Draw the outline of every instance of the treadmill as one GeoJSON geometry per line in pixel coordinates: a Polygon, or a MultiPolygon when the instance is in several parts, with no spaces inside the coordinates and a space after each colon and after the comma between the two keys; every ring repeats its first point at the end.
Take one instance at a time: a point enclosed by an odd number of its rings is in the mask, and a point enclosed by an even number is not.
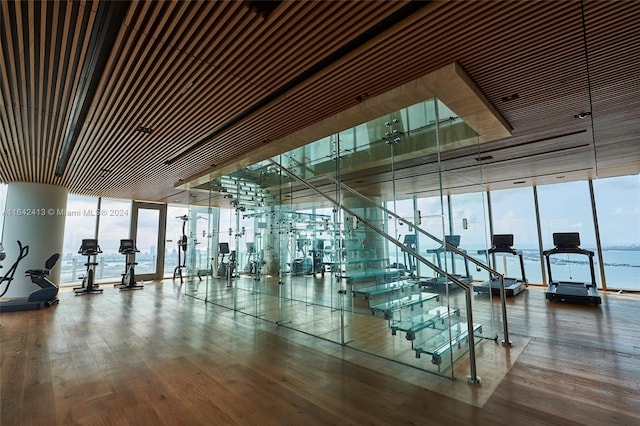
{"type": "Polygon", "coordinates": [[[554,248],[543,252],[543,255],[546,259],[549,284],[545,296],[547,300],[590,305],[597,305],[601,304],[601,299],[596,286],[595,272],[593,258],[594,252],[580,248],[580,238],[579,233],[574,232],[570,233],[553,233],[554,248]],[[589,257],[589,261],[591,278],[591,282],[554,281],[552,276],[550,256],[562,253],[584,255],[589,257]]]}
{"type": "MultiPolygon", "coordinates": [[[[462,282],[469,283],[472,281],[472,276],[469,269],[468,259],[464,257],[464,263],[465,273],[463,274],[455,273],[455,261],[452,257],[458,254],[445,247],[447,244],[456,248],[459,248],[460,242],[460,235],[445,235],[445,243],[443,246],[433,249],[428,249],[426,253],[431,254],[435,254],[438,268],[442,269],[446,268],[447,263],[446,254],[452,255],[451,260],[452,271],[450,274],[462,282]]],[[[447,279],[446,276],[438,274],[434,279],[420,284],[420,285],[434,288],[446,286],[454,283],[447,279]]],[[[461,249],[462,253],[466,253],[466,250],[461,249]]],[[[450,288],[458,288],[458,286],[454,286],[450,288]]]]}
{"type": "MultiPolygon", "coordinates": [[[[504,277],[505,296],[510,297],[515,296],[524,290],[528,285],[528,281],[526,278],[522,251],[513,249],[514,238],[513,234],[494,234],[492,237],[492,247],[487,250],[480,250],[476,253],[486,255],[488,264],[491,265],[490,256],[499,253],[506,253],[518,256],[520,265],[521,274],[521,278],[504,277]]],[[[489,281],[479,284],[473,286],[473,290],[479,294],[491,292],[492,295],[500,295],[500,282],[499,277],[491,277],[489,281]]],[[[495,270],[495,265],[492,265],[495,270]]]]}

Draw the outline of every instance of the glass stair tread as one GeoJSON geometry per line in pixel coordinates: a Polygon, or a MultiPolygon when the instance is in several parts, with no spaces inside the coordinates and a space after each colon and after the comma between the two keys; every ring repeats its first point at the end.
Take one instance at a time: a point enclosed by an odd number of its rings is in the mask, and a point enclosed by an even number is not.
{"type": "Polygon", "coordinates": [[[439,295],[434,293],[427,293],[423,292],[399,298],[382,303],[371,306],[371,310],[373,313],[378,312],[382,312],[386,315],[390,314],[395,311],[408,307],[411,307],[439,297],[439,295]]]}
{"type": "Polygon", "coordinates": [[[404,320],[398,321],[392,324],[391,328],[393,335],[397,331],[401,331],[414,334],[425,328],[430,327],[439,321],[442,321],[452,315],[459,315],[460,311],[459,308],[448,308],[445,306],[439,306],[426,312],[421,313],[404,320]]]}
{"type": "Polygon", "coordinates": [[[397,277],[398,273],[397,271],[391,271],[387,269],[373,269],[366,271],[349,272],[340,276],[340,278],[349,280],[353,281],[356,280],[360,280],[369,278],[392,277],[397,277]]]}
{"type": "Polygon", "coordinates": [[[354,259],[346,261],[340,262],[343,264],[349,265],[354,264],[371,263],[378,262],[388,262],[388,258],[364,258],[362,259],[354,259]]]}
{"type": "Polygon", "coordinates": [[[405,289],[417,286],[419,284],[417,282],[408,280],[403,280],[401,281],[395,281],[383,284],[357,289],[353,289],[352,292],[353,295],[362,295],[368,297],[396,291],[405,289]]]}
{"type": "MultiPolygon", "coordinates": [[[[416,357],[420,357],[422,353],[432,355],[432,363],[439,365],[441,361],[441,357],[452,349],[468,340],[468,331],[466,323],[457,323],[446,329],[440,331],[423,342],[414,346],[416,357]],[[449,335],[451,335],[451,339],[449,342],[449,335]]],[[[482,331],[482,324],[473,323],[473,335],[481,337],[482,331]]]]}

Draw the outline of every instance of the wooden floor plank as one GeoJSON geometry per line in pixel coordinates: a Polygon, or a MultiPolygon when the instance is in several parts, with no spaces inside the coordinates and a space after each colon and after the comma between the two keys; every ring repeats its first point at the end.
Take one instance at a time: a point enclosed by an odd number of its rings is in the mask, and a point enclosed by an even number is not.
{"type": "MultiPolygon", "coordinates": [[[[335,340],[336,312],[313,303],[313,299],[289,303],[286,314],[294,321],[278,326],[272,321],[283,315],[271,305],[277,297],[255,294],[241,297],[254,317],[185,296],[183,287],[167,282],[146,284],[143,291],[121,293],[106,287],[104,294],[78,297],[63,289],[59,306],[40,311],[4,313],[0,316],[1,422],[2,426],[37,424],[278,425],[374,424],[521,425],[640,425],[640,319],[637,314],[640,296],[604,294],[601,308],[547,303],[541,289],[534,287],[508,302],[513,349],[489,341],[477,348],[486,379],[481,386],[468,385],[462,380],[452,381],[293,330],[323,333],[335,340]],[[501,364],[506,373],[495,375],[486,369],[501,364]]],[[[363,317],[347,312],[348,334],[358,340],[354,347],[373,347],[390,354],[401,354],[405,336],[391,336],[384,320],[363,317]]],[[[326,297],[325,291],[295,290],[304,297],[326,297]]]]}

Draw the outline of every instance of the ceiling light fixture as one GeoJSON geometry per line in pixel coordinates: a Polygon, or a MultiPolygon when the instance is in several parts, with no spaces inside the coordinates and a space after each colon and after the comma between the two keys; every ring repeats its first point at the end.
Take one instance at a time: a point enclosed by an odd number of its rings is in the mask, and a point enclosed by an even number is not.
{"type": "Polygon", "coordinates": [[[520,98],[519,97],[518,93],[514,93],[508,96],[503,97],[500,99],[504,102],[507,102],[513,100],[520,98]]]}
{"type": "Polygon", "coordinates": [[[369,94],[365,92],[357,96],[356,99],[358,102],[362,102],[363,101],[369,97],[369,94]]]}
{"type": "Polygon", "coordinates": [[[141,126],[143,125],[138,125],[135,129],[135,130],[143,133],[149,134],[151,133],[153,129],[149,127],[141,126]]]}
{"type": "Polygon", "coordinates": [[[582,112],[575,115],[573,116],[577,119],[584,119],[590,116],[591,114],[591,112],[582,112]]]}

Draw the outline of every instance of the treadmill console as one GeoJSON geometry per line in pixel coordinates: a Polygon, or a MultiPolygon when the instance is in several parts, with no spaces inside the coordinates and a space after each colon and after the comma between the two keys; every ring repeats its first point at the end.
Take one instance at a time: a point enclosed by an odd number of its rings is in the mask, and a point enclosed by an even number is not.
{"type": "Polygon", "coordinates": [[[553,241],[554,245],[558,248],[565,249],[574,249],[580,247],[580,237],[579,233],[575,232],[568,233],[553,233],[553,241]]]}
{"type": "Polygon", "coordinates": [[[460,244],[460,235],[446,235],[445,238],[445,242],[448,244],[457,248],[460,244]]]}
{"type": "Polygon", "coordinates": [[[492,238],[492,243],[495,248],[503,248],[509,249],[513,246],[514,242],[514,234],[494,234],[492,238]]]}

